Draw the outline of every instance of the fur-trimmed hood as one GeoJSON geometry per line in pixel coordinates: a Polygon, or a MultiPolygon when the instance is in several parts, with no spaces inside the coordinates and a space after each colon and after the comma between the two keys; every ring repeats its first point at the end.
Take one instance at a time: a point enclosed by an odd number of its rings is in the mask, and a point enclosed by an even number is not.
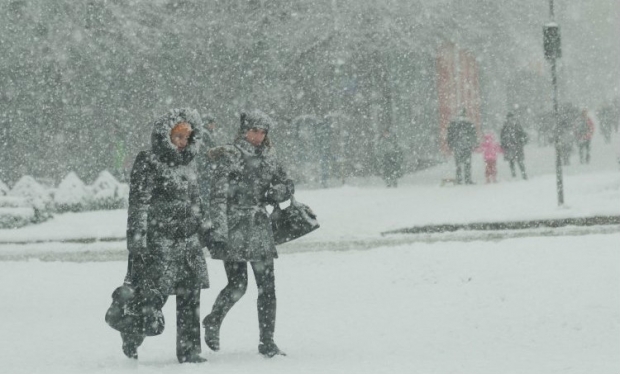
{"type": "Polygon", "coordinates": [[[152,150],[159,160],[168,164],[183,165],[189,164],[194,158],[198,154],[201,143],[201,128],[202,122],[199,113],[195,110],[187,108],[172,109],[154,122],[151,137],[151,142],[152,150]],[[189,139],[188,144],[182,151],[178,151],[172,143],[170,139],[170,133],[174,126],[181,122],[185,122],[190,124],[192,128],[192,134],[189,139]]]}

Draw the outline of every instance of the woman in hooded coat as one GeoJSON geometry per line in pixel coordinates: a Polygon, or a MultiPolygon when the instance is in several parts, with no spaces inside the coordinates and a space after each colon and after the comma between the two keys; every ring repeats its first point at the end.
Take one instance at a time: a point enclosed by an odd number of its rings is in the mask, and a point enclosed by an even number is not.
{"type": "MultiPolygon", "coordinates": [[[[179,362],[202,362],[207,360],[198,355],[201,351],[200,332],[200,290],[209,286],[206,262],[199,239],[199,234],[203,220],[194,160],[199,148],[201,120],[197,112],[189,109],[173,109],[153,123],[150,150],[140,152],[137,156],[131,173],[127,231],[127,243],[131,268],[129,276],[143,302],[142,308],[162,308],[169,295],[176,295],[177,357],[179,362]]],[[[137,359],[137,349],[145,337],[143,329],[138,328],[132,331],[122,333],[123,351],[128,357],[137,359]]]]}
{"type": "Polygon", "coordinates": [[[208,247],[213,259],[223,260],[228,280],[228,284],[219,294],[213,306],[212,311],[203,321],[205,329],[205,340],[210,349],[216,351],[220,349],[219,331],[224,318],[228,312],[246,291],[248,282],[247,267],[248,261],[252,268],[258,288],[258,297],[257,304],[260,335],[259,352],[266,357],[285,354],[277,347],[274,341],[276,310],[274,259],[278,257],[274,242],[270,219],[264,205],[278,203],[288,200],[294,192],[294,184],[276,158],[276,153],[267,134],[274,123],[267,115],[257,110],[249,113],[242,113],[239,133],[233,144],[214,148],[209,153],[215,165],[211,181],[211,188],[209,212],[212,222],[208,247]]]}

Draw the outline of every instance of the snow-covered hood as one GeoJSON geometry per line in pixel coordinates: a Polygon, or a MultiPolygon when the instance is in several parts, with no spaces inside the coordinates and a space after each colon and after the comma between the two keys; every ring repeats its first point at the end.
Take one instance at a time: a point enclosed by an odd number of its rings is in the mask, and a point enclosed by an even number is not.
{"type": "Polygon", "coordinates": [[[151,138],[152,151],[162,162],[185,165],[192,161],[197,154],[201,143],[201,121],[199,113],[195,110],[184,108],[179,109],[172,109],[154,122],[151,138]],[[179,152],[170,140],[170,133],[173,127],[181,122],[185,122],[191,125],[193,131],[186,148],[179,152]]]}

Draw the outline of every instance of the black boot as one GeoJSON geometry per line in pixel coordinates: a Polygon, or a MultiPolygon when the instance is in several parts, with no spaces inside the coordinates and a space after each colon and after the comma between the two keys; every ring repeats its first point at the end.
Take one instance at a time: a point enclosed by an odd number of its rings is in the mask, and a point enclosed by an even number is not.
{"type": "Polygon", "coordinates": [[[203,325],[205,329],[205,334],[204,339],[207,346],[213,351],[219,351],[220,347],[220,325],[211,318],[209,314],[203,321],[203,325]]]}
{"type": "Polygon", "coordinates": [[[287,356],[286,354],[280,350],[274,341],[274,337],[276,313],[276,304],[275,297],[269,297],[265,295],[259,295],[258,310],[260,338],[260,342],[258,348],[260,354],[267,358],[271,358],[277,355],[287,356]]]}
{"type": "Polygon", "coordinates": [[[178,357],[179,364],[180,363],[202,363],[207,361],[207,359],[203,357],[201,357],[198,353],[194,353],[186,356],[182,356],[178,357]]]}
{"type": "Polygon", "coordinates": [[[200,307],[200,289],[191,287],[178,287],[176,291],[177,331],[177,356],[179,363],[199,363],[204,362],[207,360],[200,356],[201,349],[200,328],[200,317],[199,313],[200,307]]]}
{"type": "Polygon", "coordinates": [[[277,355],[287,356],[286,355],[286,354],[278,348],[276,344],[273,341],[265,343],[261,342],[258,347],[259,353],[267,358],[271,358],[277,355]]]}
{"type": "Polygon", "coordinates": [[[125,356],[131,359],[138,359],[137,346],[127,342],[123,342],[122,349],[125,356]]]}
{"type": "Polygon", "coordinates": [[[145,336],[134,334],[121,333],[122,341],[123,339],[122,349],[125,356],[131,359],[138,359],[138,355],[137,350],[143,341],[145,336]]]}

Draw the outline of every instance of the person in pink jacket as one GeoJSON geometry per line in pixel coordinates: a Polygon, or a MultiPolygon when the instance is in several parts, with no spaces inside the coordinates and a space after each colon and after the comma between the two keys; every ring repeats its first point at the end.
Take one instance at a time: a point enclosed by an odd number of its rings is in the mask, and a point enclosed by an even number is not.
{"type": "Polygon", "coordinates": [[[478,152],[483,154],[484,161],[486,166],[485,170],[486,184],[491,182],[496,183],[497,171],[496,163],[498,153],[504,153],[500,145],[495,139],[493,133],[488,133],[484,135],[484,139],[476,150],[478,152]]]}

